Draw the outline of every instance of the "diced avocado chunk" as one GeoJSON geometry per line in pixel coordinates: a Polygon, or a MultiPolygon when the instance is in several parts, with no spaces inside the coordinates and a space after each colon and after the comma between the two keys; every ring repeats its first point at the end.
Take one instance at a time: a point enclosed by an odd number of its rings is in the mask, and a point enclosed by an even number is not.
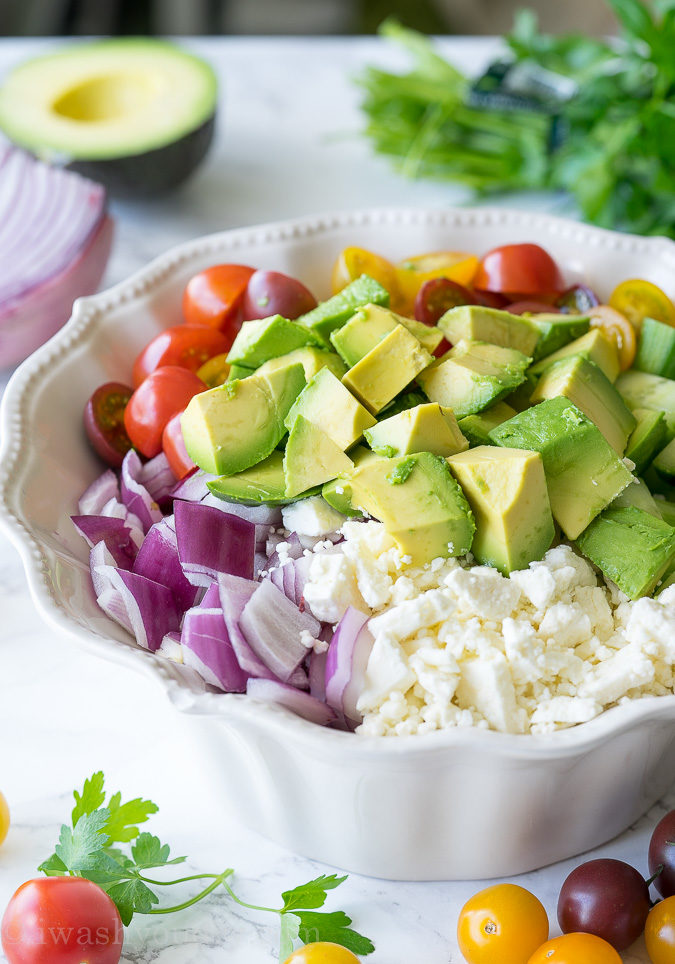
{"type": "Polygon", "coordinates": [[[535,361],[556,352],[570,342],[581,337],[589,330],[590,320],[589,316],[580,316],[571,314],[543,313],[530,315],[530,321],[539,329],[541,337],[534,351],[534,357],[535,361]]]}
{"type": "Polygon", "coordinates": [[[625,404],[620,394],[598,366],[579,355],[574,355],[553,364],[544,371],[531,398],[532,404],[559,396],[567,397],[596,424],[607,440],[619,454],[623,454],[628,438],[636,426],[636,419],[625,404]]]}
{"type": "Polygon", "coordinates": [[[653,467],[656,472],[666,483],[675,484],[675,439],[673,439],[658,453],[653,462],[653,467]]]}
{"type": "Polygon", "coordinates": [[[278,357],[270,359],[261,365],[258,372],[263,374],[291,364],[299,363],[303,366],[305,377],[308,382],[324,367],[328,368],[335,375],[340,379],[345,372],[346,368],[340,357],[334,352],[309,346],[299,348],[278,357]]]}
{"type": "Polygon", "coordinates": [[[298,413],[290,431],[283,462],[286,485],[285,491],[287,496],[294,496],[312,487],[320,485],[342,473],[350,473],[353,468],[353,463],[340,447],[319,427],[298,413]]]}
{"type": "Polygon", "coordinates": [[[516,415],[516,410],[505,402],[498,402],[481,413],[467,416],[459,420],[458,425],[463,434],[468,440],[471,446],[490,445],[489,432],[494,428],[516,415]]]}
{"type": "Polygon", "coordinates": [[[600,514],[577,539],[577,546],[591,561],[632,600],[651,593],[675,559],[675,529],[663,521],[633,506],[622,508],[610,507],[600,514]]]}
{"type": "Polygon", "coordinates": [[[245,366],[235,365],[231,365],[230,368],[227,379],[228,382],[236,381],[247,377],[255,372],[255,369],[249,368],[245,366]]]}
{"type": "Polygon", "coordinates": [[[276,451],[261,462],[237,474],[220,478],[207,482],[208,489],[216,496],[226,501],[254,505],[264,503],[275,505],[281,505],[316,494],[319,489],[312,489],[292,497],[286,496],[286,484],[283,466],[283,453],[276,451]]]}
{"type": "Polygon", "coordinates": [[[675,381],[648,373],[631,370],[621,373],[616,382],[617,388],[630,408],[650,409],[663,412],[670,433],[675,436],[675,381]]]}
{"type": "Polygon", "coordinates": [[[661,518],[671,526],[675,527],[675,504],[666,500],[666,499],[660,497],[654,500],[661,518]]]}
{"type": "Polygon", "coordinates": [[[453,456],[448,459],[451,471],[461,486],[470,504],[475,517],[476,529],[471,552],[480,563],[496,568],[505,575],[515,570],[527,568],[530,562],[541,559],[552,543],[555,534],[542,458],[538,452],[504,448],[486,445],[453,456]]]}
{"type": "Polygon", "coordinates": [[[593,422],[571,402],[562,395],[520,413],[490,432],[490,441],[500,446],[538,451],[542,457],[553,516],[567,537],[574,540],[587,526],[632,480],[632,475],[593,422]]]}
{"type": "Polygon", "coordinates": [[[505,397],[506,403],[517,412],[523,411],[531,406],[531,398],[535,390],[538,383],[538,377],[532,373],[531,367],[525,373],[525,377],[522,383],[512,392],[505,397]]]}
{"type": "Polygon", "coordinates": [[[310,381],[299,396],[286,417],[286,426],[291,432],[296,418],[301,415],[321,428],[343,451],[360,439],[364,431],[375,424],[375,419],[330,370],[324,367],[310,381]]]}
{"type": "Polygon", "coordinates": [[[297,319],[298,324],[304,325],[320,337],[328,345],[329,334],[347,322],[358,308],[368,304],[389,305],[390,296],[388,291],[374,279],[364,273],[331,298],[319,304],[316,308],[297,319]]]}
{"type": "Polygon", "coordinates": [[[475,341],[461,341],[420,375],[417,381],[429,399],[453,410],[458,419],[481,411],[503,398],[523,382],[530,359],[517,350],[475,341]]]}
{"type": "Polygon", "coordinates": [[[462,434],[452,411],[435,403],[426,403],[407,410],[378,422],[373,428],[366,430],[365,438],[375,453],[390,457],[420,452],[429,452],[444,457],[463,451],[470,445],[462,434]]]}
{"type": "Polygon", "coordinates": [[[378,420],[384,419],[421,404],[425,404],[428,400],[422,392],[412,390],[404,392],[399,395],[388,405],[383,408],[377,415],[378,420]]]}
{"type": "Polygon", "coordinates": [[[528,356],[532,356],[540,338],[540,330],[528,317],[515,315],[505,311],[474,305],[467,305],[453,308],[446,312],[438,321],[438,326],[453,345],[462,340],[470,340],[486,342],[508,348],[513,348],[528,356]]]}
{"type": "MultiPolygon", "coordinates": [[[[350,478],[351,472],[343,477],[339,476],[325,483],[322,488],[322,496],[329,505],[346,516],[362,516],[362,511],[352,505],[352,495],[350,478]]],[[[356,469],[367,461],[379,458],[372,450],[361,445],[357,445],[350,451],[349,456],[356,469]]]]}
{"type": "Polygon", "coordinates": [[[260,462],[271,454],[285,433],[284,419],[305,383],[304,373],[301,365],[294,365],[262,376],[253,375],[241,380],[229,382],[194,396],[182,416],[181,422],[186,448],[193,461],[202,469],[216,475],[232,475],[260,462]]]}
{"type": "Polygon", "coordinates": [[[625,456],[635,464],[635,473],[639,475],[649,466],[658,452],[666,443],[668,431],[663,412],[637,408],[632,410],[637,424],[628,441],[625,451],[625,456]]]}
{"type": "Polygon", "coordinates": [[[610,504],[612,508],[621,508],[631,506],[638,508],[652,515],[658,519],[663,518],[659,505],[651,494],[645,482],[642,480],[635,478],[610,504]]]}
{"type": "Polygon", "coordinates": [[[651,318],[644,318],[641,328],[637,352],[633,365],[634,369],[671,379],[675,379],[675,328],[651,318]]]}
{"type": "Polygon", "coordinates": [[[611,382],[615,382],[620,370],[618,352],[616,347],[599,328],[593,328],[581,337],[576,339],[557,351],[540,359],[531,368],[531,372],[535,375],[541,374],[547,367],[556,362],[574,355],[579,355],[595,363],[604,373],[611,382]]]}
{"type": "Polygon", "coordinates": [[[376,414],[390,402],[433,361],[432,356],[422,347],[417,339],[400,324],[379,342],[355,365],[343,376],[342,382],[362,403],[372,414],[376,414]]]}
{"type": "Polygon", "coordinates": [[[294,322],[288,320],[277,314],[266,318],[247,321],[243,323],[227,356],[227,362],[255,369],[270,359],[286,354],[298,348],[308,345],[316,345],[317,341],[310,331],[294,322]]]}
{"type": "Polygon", "coordinates": [[[331,333],[330,340],[349,368],[356,364],[399,324],[412,333],[430,354],[436,349],[443,339],[443,334],[438,328],[427,326],[414,320],[403,317],[386,308],[376,305],[367,305],[357,311],[354,315],[343,327],[331,333]]]}
{"type": "Polygon", "coordinates": [[[394,539],[402,553],[409,556],[414,564],[421,565],[435,558],[464,555],[471,547],[475,526],[469,505],[460,487],[453,477],[445,460],[430,453],[420,453],[396,458],[370,460],[354,471],[351,481],[353,503],[383,523],[394,539]]]}

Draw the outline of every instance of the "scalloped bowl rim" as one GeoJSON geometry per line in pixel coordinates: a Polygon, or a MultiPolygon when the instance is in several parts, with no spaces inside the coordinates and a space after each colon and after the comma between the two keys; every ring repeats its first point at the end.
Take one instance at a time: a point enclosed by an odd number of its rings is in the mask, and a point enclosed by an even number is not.
{"type": "Polygon", "coordinates": [[[85,339],[96,317],[110,309],[156,288],[184,260],[202,252],[234,250],[257,241],[282,241],[319,234],[338,228],[423,222],[440,226],[514,224],[553,229],[558,236],[583,244],[600,245],[662,256],[675,267],[675,242],[663,237],[637,237],[546,214],[499,207],[454,208],[381,208],[304,217],[214,233],[176,245],[115,286],[75,301],[71,318],[59,332],[21,364],[8,383],[0,411],[0,526],[21,555],[31,596],[42,619],[57,631],[76,640],[87,651],[149,675],[163,687],[169,700],[179,711],[231,721],[251,721],[301,745],[327,750],[338,745],[356,760],[383,757],[424,757],[439,754],[452,747],[477,745],[515,759],[539,759],[577,755],[626,730],[639,721],[671,717],[675,723],[675,695],[640,698],[605,711],[591,721],[552,733],[515,735],[469,727],[392,738],[362,737],[312,724],[285,709],[256,701],[245,695],[211,692],[194,673],[187,673],[180,667],[135,645],[91,633],[68,616],[49,586],[47,560],[39,542],[10,506],[16,491],[11,478],[20,458],[24,401],[34,379],[47,364],[52,365],[74,345],[85,339]]]}

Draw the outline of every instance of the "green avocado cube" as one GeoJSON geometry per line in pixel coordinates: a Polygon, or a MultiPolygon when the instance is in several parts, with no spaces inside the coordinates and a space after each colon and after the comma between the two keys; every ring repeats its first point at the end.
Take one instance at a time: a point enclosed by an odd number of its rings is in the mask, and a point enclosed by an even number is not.
{"type": "Polygon", "coordinates": [[[255,369],[250,368],[238,365],[231,365],[226,381],[230,382],[240,380],[247,377],[255,372],[255,369]]]}
{"type": "Polygon", "coordinates": [[[636,426],[636,419],[624,402],[619,392],[598,366],[580,355],[574,355],[556,362],[544,371],[531,398],[532,404],[562,395],[568,398],[596,424],[607,440],[619,454],[623,454],[629,437],[636,426]]]}
{"type": "Polygon", "coordinates": [[[533,355],[535,361],[556,352],[572,341],[582,337],[589,329],[591,319],[587,316],[581,316],[570,314],[540,313],[529,315],[530,321],[540,330],[540,338],[533,355]]]}
{"type": "Polygon", "coordinates": [[[497,402],[512,391],[525,380],[525,373],[531,358],[516,350],[478,341],[461,341],[418,377],[418,383],[429,399],[452,409],[458,419],[481,411],[497,402]]]}
{"type": "Polygon", "coordinates": [[[417,377],[432,361],[432,357],[420,344],[416,337],[400,324],[380,341],[343,376],[342,382],[362,403],[373,415],[377,414],[417,377]]]}
{"type": "Polygon", "coordinates": [[[275,315],[263,319],[244,321],[227,356],[228,363],[255,369],[270,359],[286,354],[298,348],[308,345],[316,345],[317,341],[309,331],[296,323],[288,320],[279,315],[275,315]]]}
{"type": "Polygon", "coordinates": [[[316,494],[319,490],[315,488],[292,497],[286,496],[286,483],[283,464],[283,453],[275,450],[270,456],[253,466],[237,474],[222,477],[206,482],[211,493],[225,501],[250,505],[266,504],[283,505],[316,494]]]}
{"type": "Polygon", "coordinates": [[[650,409],[663,412],[671,436],[675,434],[675,381],[659,376],[648,373],[631,370],[621,373],[616,382],[617,388],[630,408],[650,409]]]}
{"type": "Polygon", "coordinates": [[[285,493],[289,498],[338,476],[352,471],[353,463],[340,447],[319,427],[299,414],[295,418],[287,443],[284,457],[285,493]]]}
{"type": "Polygon", "coordinates": [[[422,565],[438,557],[461,556],[467,553],[471,547],[475,526],[471,510],[459,484],[454,479],[445,460],[430,453],[419,453],[412,455],[369,460],[355,470],[350,480],[353,506],[361,507],[385,525],[403,554],[410,556],[414,565],[422,565]]]}
{"type": "Polygon", "coordinates": [[[490,445],[489,432],[494,428],[516,415],[516,410],[506,403],[502,401],[479,413],[463,417],[458,422],[459,429],[469,442],[470,446],[490,445]]]}
{"type": "Polygon", "coordinates": [[[375,419],[328,368],[322,368],[307,384],[288,413],[285,420],[286,428],[291,431],[296,419],[299,415],[318,426],[344,451],[360,439],[364,431],[375,424],[375,419]]]}
{"type": "Polygon", "coordinates": [[[657,497],[654,501],[658,510],[660,517],[671,526],[675,528],[675,503],[667,501],[664,497],[657,497]]]}
{"type": "Polygon", "coordinates": [[[271,454],[285,433],[284,419],[305,383],[303,367],[298,364],[262,376],[253,375],[241,380],[230,382],[193,396],[181,418],[182,431],[188,454],[199,467],[213,475],[233,475],[261,461],[271,454]]]}
{"type": "Polygon", "coordinates": [[[569,343],[557,351],[540,359],[530,369],[533,375],[539,375],[547,368],[554,363],[574,355],[579,355],[596,364],[611,382],[615,382],[620,371],[618,352],[616,347],[599,328],[593,328],[584,335],[569,343]]]}
{"type": "Polygon", "coordinates": [[[450,309],[438,320],[438,326],[452,344],[456,344],[462,340],[482,341],[508,348],[513,348],[528,356],[532,356],[540,338],[540,330],[528,317],[515,315],[505,311],[474,305],[466,305],[450,309]]]}
{"type": "Polygon", "coordinates": [[[330,347],[328,340],[331,332],[340,327],[349,320],[357,309],[368,304],[389,305],[390,296],[388,291],[374,279],[367,274],[363,274],[349,284],[338,293],[309,312],[297,319],[297,323],[309,329],[321,339],[326,346],[330,347]]]}
{"type": "Polygon", "coordinates": [[[564,396],[557,396],[521,413],[491,431],[490,438],[493,444],[505,447],[538,451],[542,457],[553,516],[569,539],[576,539],[589,524],[632,480],[632,475],[597,427],[586,415],[564,396]]]}
{"type": "Polygon", "coordinates": [[[616,508],[612,506],[600,514],[577,539],[577,546],[591,561],[632,600],[651,593],[675,560],[675,530],[665,522],[635,507],[616,508]]]}
{"type": "Polygon", "coordinates": [[[634,369],[670,379],[675,379],[675,328],[651,318],[644,318],[641,328],[637,352],[633,365],[634,369]]]}
{"type": "Polygon", "coordinates": [[[453,456],[448,459],[451,471],[461,486],[474,514],[476,529],[471,551],[480,564],[495,567],[506,576],[512,571],[527,568],[530,562],[541,559],[552,543],[555,532],[541,455],[537,452],[485,445],[453,456]]]}
{"type": "Polygon", "coordinates": [[[639,475],[649,466],[658,452],[667,442],[668,430],[663,412],[646,409],[634,408],[633,413],[636,420],[636,427],[629,437],[625,451],[625,456],[635,464],[635,473],[639,475]]]}
{"type": "Polygon", "coordinates": [[[443,334],[438,328],[427,326],[414,320],[403,317],[386,308],[376,305],[367,305],[357,311],[353,317],[341,328],[331,333],[330,340],[348,367],[355,365],[387,335],[401,325],[413,334],[427,351],[433,353],[443,339],[443,334]]]}
{"type": "Polygon", "coordinates": [[[452,411],[435,403],[424,403],[380,421],[373,427],[365,431],[365,438],[372,449],[378,454],[390,457],[421,452],[428,452],[445,457],[464,451],[470,445],[462,434],[452,411]]]}
{"type": "Polygon", "coordinates": [[[667,483],[675,485],[675,439],[673,439],[658,453],[653,462],[653,467],[657,474],[667,483]]]}
{"type": "Polygon", "coordinates": [[[531,367],[525,373],[525,377],[522,383],[512,392],[505,396],[505,402],[517,412],[523,411],[531,406],[531,399],[538,383],[538,377],[532,373],[531,367]]]}
{"type": "Polygon", "coordinates": [[[622,508],[632,506],[650,514],[659,519],[664,518],[660,508],[661,503],[657,503],[643,480],[636,478],[609,504],[613,508],[622,508]]]}
{"type": "MultiPolygon", "coordinates": [[[[350,479],[352,472],[325,482],[322,488],[322,496],[329,505],[346,516],[359,517],[363,514],[361,510],[353,506],[351,484],[350,479]]],[[[366,462],[380,457],[370,449],[358,444],[350,451],[349,455],[355,469],[366,462]]]]}
{"type": "Polygon", "coordinates": [[[347,369],[337,353],[309,346],[296,349],[284,355],[270,359],[261,365],[257,372],[263,374],[296,363],[302,364],[305,373],[305,377],[308,382],[325,366],[340,379],[347,369]]]}

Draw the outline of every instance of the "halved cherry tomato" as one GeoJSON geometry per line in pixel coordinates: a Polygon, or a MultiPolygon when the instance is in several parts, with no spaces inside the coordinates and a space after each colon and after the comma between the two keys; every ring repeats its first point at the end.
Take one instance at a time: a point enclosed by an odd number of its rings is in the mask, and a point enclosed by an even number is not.
{"type": "Polygon", "coordinates": [[[505,295],[495,292],[482,291],[477,289],[472,289],[475,296],[475,303],[483,306],[498,309],[505,309],[508,304],[514,300],[505,295]]]}
{"type": "Polygon", "coordinates": [[[652,964],[672,964],[675,960],[675,895],[659,902],[651,910],[647,918],[644,935],[646,947],[652,964]]]}
{"type": "Polygon", "coordinates": [[[628,370],[632,364],[636,354],[636,336],[634,327],[621,313],[606,305],[598,305],[589,311],[591,327],[599,327],[609,339],[614,342],[618,350],[620,367],[622,371],[628,370]]]}
{"type": "Polygon", "coordinates": [[[497,884],[477,893],[462,908],[458,921],[457,934],[460,950],[469,964],[527,964],[529,956],[548,938],[549,922],[544,906],[533,894],[518,885],[510,884],[497,884]]]}
{"type": "Polygon", "coordinates": [[[424,282],[419,290],[415,299],[414,310],[415,319],[429,326],[434,326],[446,311],[458,306],[474,304],[475,301],[470,291],[458,283],[444,277],[440,277],[424,282]]]}
{"type": "Polygon", "coordinates": [[[263,318],[278,314],[287,319],[295,319],[316,307],[317,302],[313,294],[298,280],[280,272],[258,270],[250,277],[243,301],[243,319],[248,320],[263,318]]]}
{"type": "Polygon", "coordinates": [[[446,278],[464,287],[471,284],[478,265],[478,257],[464,252],[439,251],[404,259],[395,266],[397,283],[402,302],[406,305],[413,306],[418,293],[425,282],[439,278],[446,278]]]}
{"type": "Polygon", "coordinates": [[[316,942],[304,946],[295,951],[285,962],[285,964],[359,964],[359,959],[350,951],[340,945],[328,942],[316,942]]]}
{"type": "Polygon", "coordinates": [[[332,289],[334,294],[342,290],[345,286],[365,273],[376,280],[390,293],[391,307],[396,310],[400,299],[396,269],[390,261],[368,250],[352,246],[344,249],[335,261],[332,271],[332,289]]]}
{"type": "Polygon", "coordinates": [[[209,359],[216,355],[226,353],[231,346],[226,335],[213,328],[183,325],[169,328],[159,333],[136,358],[133,368],[133,384],[136,389],[151,372],[162,366],[177,366],[195,372],[209,359]]]}
{"type": "Polygon", "coordinates": [[[548,252],[539,245],[531,243],[518,243],[500,246],[489,251],[481,260],[474,278],[473,285],[476,289],[522,296],[535,296],[550,295],[564,291],[565,285],[561,273],[556,263],[548,252]]]}
{"type": "Polygon", "coordinates": [[[635,279],[622,282],[613,291],[608,302],[610,306],[623,314],[639,333],[644,318],[648,317],[675,327],[675,306],[671,300],[659,287],[652,283],[641,279],[635,279]]]}
{"type": "Polygon", "coordinates": [[[181,426],[181,420],[182,412],[175,415],[167,422],[162,434],[162,448],[167,459],[170,467],[176,478],[180,480],[190,473],[196,466],[188,454],[186,448],[181,426]]]}
{"type": "Polygon", "coordinates": [[[530,314],[551,313],[560,313],[560,309],[553,305],[543,302],[532,300],[522,300],[506,305],[505,310],[512,314],[521,315],[526,313],[530,314]]]}
{"type": "Polygon", "coordinates": [[[9,964],[113,964],[120,960],[123,941],[123,925],[114,902],[98,885],[84,878],[66,876],[32,879],[21,885],[10,900],[2,920],[2,946],[9,964]]]}
{"type": "Polygon", "coordinates": [[[210,388],[216,387],[222,384],[227,380],[230,370],[230,366],[227,360],[227,354],[223,353],[212,357],[199,368],[196,373],[201,380],[210,388]]]}
{"type": "Polygon", "coordinates": [[[594,935],[583,933],[569,933],[548,941],[538,948],[528,960],[526,964],[621,964],[621,958],[619,954],[609,943],[594,935]]]}
{"type": "Polygon", "coordinates": [[[147,457],[155,457],[162,449],[162,435],[165,427],[174,415],[183,411],[193,396],[206,390],[206,386],[192,371],[176,366],[164,366],[152,372],[134,392],[126,408],[124,421],[127,432],[135,448],[147,457]]]}
{"type": "Polygon", "coordinates": [[[133,389],[121,383],[109,382],[99,387],[86,403],[83,415],[84,428],[91,445],[100,457],[113,468],[119,468],[122,464],[124,457],[133,445],[124,426],[124,412],[130,398],[133,393],[133,389]]]}
{"type": "Polygon", "coordinates": [[[10,824],[10,814],[8,805],[5,797],[0,791],[0,845],[4,842],[8,832],[10,824]]]}
{"type": "Polygon", "coordinates": [[[593,290],[587,286],[582,284],[578,284],[569,288],[558,297],[555,302],[555,306],[565,312],[584,314],[600,303],[599,299],[593,290]]]}
{"type": "Polygon", "coordinates": [[[242,322],[241,308],[248,281],[255,271],[252,267],[236,264],[222,264],[210,267],[192,277],[184,290],[182,307],[185,320],[188,325],[200,325],[214,328],[220,331],[228,337],[228,344],[226,350],[230,347],[242,322]]]}

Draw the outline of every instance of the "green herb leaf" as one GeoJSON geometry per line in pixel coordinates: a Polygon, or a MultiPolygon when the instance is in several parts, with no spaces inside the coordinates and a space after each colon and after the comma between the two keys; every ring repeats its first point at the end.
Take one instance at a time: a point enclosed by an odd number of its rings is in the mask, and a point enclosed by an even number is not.
{"type": "Polygon", "coordinates": [[[63,876],[68,874],[68,869],[62,860],[54,853],[49,858],[39,865],[38,870],[48,876],[63,876]]]}
{"type": "Polygon", "coordinates": [[[137,837],[140,831],[137,825],[147,821],[151,815],[157,812],[159,808],[151,801],[137,798],[121,804],[121,794],[118,792],[112,796],[108,804],[109,817],[105,830],[111,842],[128,842],[137,837]]]}
{"type": "Polygon", "coordinates": [[[328,891],[337,888],[346,880],[347,876],[338,877],[334,874],[329,876],[324,875],[281,894],[284,902],[284,911],[297,908],[303,908],[307,909],[318,908],[324,905],[328,891]]]}
{"type": "Polygon", "coordinates": [[[355,953],[364,956],[374,951],[374,945],[370,940],[351,928],[352,919],[341,911],[326,913],[310,911],[296,911],[297,915],[300,919],[299,937],[306,944],[322,941],[332,942],[343,946],[355,953]]]}
{"type": "Polygon", "coordinates": [[[107,888],[107,892],[118,908],[123,923],[126,927],[132,920],[134,913],[147,914],[152,910],[153,905],[158,904],[159,900],[156,894],[143,882],[136,878],[132,878],[115,884],[107,888]]]}
{"type": "Polygon", "coordinates": [[[187,857],[177,857],[169,860],[170,848],[168,844],[161,844],[159,838],[149,833],[145,832],[139,835],[131,849],[135,865],[139,869],[145,869],[181,863],[185,861],[187,857]]]}
{"type": "Polygon", "coordinates": [[[300,919],[297,915],[290,913],[282,913],[281,918],[281,926],[280,943],[279,960],[281,964],[294,952],[294,942],[299,938],[300,924],[300,919]]]}
{"type": "Polygon", "coordinates": [[[104,775],[102,771],[98,771],[85,781],[81,795],[76,789],[73,794],[76,804],[72,812],[72,824],[74,828],[81,816],[90,814],[101,807],[105,801],[104,780],[104,775]]]}

